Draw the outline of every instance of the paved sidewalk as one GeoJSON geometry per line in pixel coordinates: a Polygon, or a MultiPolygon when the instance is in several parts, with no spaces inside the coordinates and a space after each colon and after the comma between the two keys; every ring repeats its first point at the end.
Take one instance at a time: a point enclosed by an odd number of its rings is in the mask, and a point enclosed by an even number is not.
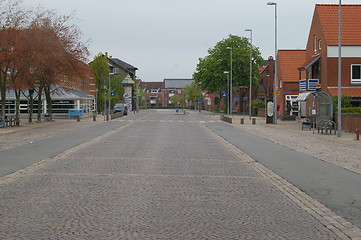
{"type": "Polygon", "coordinates": [[[96,125],[104,122],[104,119],[102,115],[98,115],[95,122],[92,117],[86,117],[80,120],[78,123],[76,119],[54,119],[53,121],[45,122],[36,122],[28,123],[26,119],[21,119],[20,127],[12,127],[0,128],[0,150],[8,149],[30,143],[36,142],[45,139],[64,134],[80,128],[83,128],[96,125]]]}
{"type": "MultiPolygon", "coordinates": [[[[343,132],[340,138],[333,134],[322,134],[317,132],[317,129],[315,132],[308,130],[301,130],[301,120],[291,121],[284,121],[278,120],[277,124],[265,124],[265,118],[256,117],[256,124],[252,124],[252,123],[248,116],[245,117],[244,124],[240,124],[240,119],[244,117],[240,115],[232,115],[232,125],[236,127],[249,132],[263,138],[300,152],[306,153],[314,157],[336,165],[357,173],[361,174],[361,141],[354,140],[356,136],[355,133],[343,132]]],[[[203,113],[208,115],[209,118],[219,120],[221,115],[215,114],[203,113]]]]}

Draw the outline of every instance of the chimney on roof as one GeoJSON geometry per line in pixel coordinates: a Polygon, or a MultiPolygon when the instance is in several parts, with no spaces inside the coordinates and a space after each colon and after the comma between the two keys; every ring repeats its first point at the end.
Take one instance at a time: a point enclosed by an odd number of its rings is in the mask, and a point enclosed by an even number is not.
{"type": "Polygon", "coordinates": [[[108,52],[105,52],[105,55],[108,59],[108,52]]]}

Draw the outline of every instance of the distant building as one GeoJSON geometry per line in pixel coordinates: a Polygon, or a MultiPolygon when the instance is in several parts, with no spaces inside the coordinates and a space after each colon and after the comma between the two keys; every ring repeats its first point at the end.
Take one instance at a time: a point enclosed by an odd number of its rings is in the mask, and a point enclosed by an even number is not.
{"type": "Polygon", "coordinates": [[[122,84],[124,85],[125,91],[123,98],[124,96],[124,101],[128,107],[128,110],[131,111],[136,108],[135,94],[134,92],[135,90],[134,85],[136,81],[136,72],[138,68],[117,58],[113,58],[112,56],[108,56],[108,54],[106,51],[105,56],[107,57],[111,75],[118,75],[122,80],[122,84]]]}
{"type": "MultiPolygon", "coordinates": [[[[146,103],[147,107],[164,107],[172,105],[169,99],[174,95],[183,95],[185,87],[193,82],[193,79],[164,79],[163,82],[145,82],[141,81],[139,84],[140,87],[144,92],[146,96],[146,103]]],[[[190,105],[187,102],[186,105],[190,105]]]]}

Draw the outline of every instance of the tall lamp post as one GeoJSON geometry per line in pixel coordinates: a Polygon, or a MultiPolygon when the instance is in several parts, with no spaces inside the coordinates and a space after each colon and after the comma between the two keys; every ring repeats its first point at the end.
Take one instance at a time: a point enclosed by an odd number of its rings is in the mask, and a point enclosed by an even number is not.
{"type": "Polygon", "coordinates": [[[230,108],[229,101],[230,93],[229,78],[229,73],[228,71],[224,71],[224,74],[227,74],[227,106],[228,104],[227,109],[227,115],[231,114],[230,113],[230,108]]]}
{"type": "Polygon", "coordinates": [[[337,116],[338,122],[338,126],[337,130],[338,134],[338,137],[341,137],[341,93],[341,82],[342,78],[341,67],[342,60],[341,55],[342,33],[342,7],[341,0],[339,0],[339,8],[338,31],[338,118],[337,116]]]}
{"type": "MultiPolygon", "coordinates": [[[[275,52],[274,61],[275,67],[274,84],[274,92],[277,91],[278,91],[278,84],[277,67],[277,3],[273,2],[268,2],[267,5],[274,6],[275,6],[275,52]]],[[[274,98],[274,116],[273,114],[274,120],[274,124],[277,124],[277,95],[274,93],[273,92],[274,98]]]]}
{"type": "Polygon", "coordinates": [[[233,88],[232,77],[233,68],[232,64],[233,56],[232,58],[233,51],[232,47],[228,47],[226,48],[230,50],[230,90],[229,97],[230,95],[229,99],[230,113],[232,117],[233,106],[232,101],[233,103],[232,98],[232,92],[233,88]]]}
{"type": "Polygon", "coordinates": [[[253,46],[252,41],[252,33],[253,33],[252,29],[246,29],[244,30],[250,32],[250,44],[251,42],[250,51],[250,71],[249,92],[249,119],[251,119],[252,113],[252,50],[253,46]]]}
{"type": "Polygon", "coordinates": [[[108,105],[107,118],[107,122],[110,118],[110,113],[111,109],[110,111],[111,105],[111,91],[110,93],[111,89],[110,85],[111,79],[111,75],[113,75],[113,73],[109,73],[108,82],[108,105]]]}

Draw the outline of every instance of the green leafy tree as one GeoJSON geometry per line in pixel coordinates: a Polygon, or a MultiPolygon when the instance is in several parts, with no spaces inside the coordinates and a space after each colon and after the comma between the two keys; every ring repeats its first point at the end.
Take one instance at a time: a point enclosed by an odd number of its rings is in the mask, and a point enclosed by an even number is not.
{"type": "Polygon", "coordinates": [[[91,71],[95,79],[96,83],[96,87],[97,93],[96,97],[97,103],[97,111],[100,112],[103,110],[103,103],[105,95],[104,87],[106,87],[106,82],[108,79],[110,70],[108,64],[108,60],[105,56],[104,54],[100,53],[99,54],[95,56],[94,60],[90,63],[91,71]]]}
{"type": "Polygon", "coordinates": [[[110,83],[111,89],[110,91],[115,93],[115,95],[113,96],[111,96],[111,103],[113,107],[116,102],[122,102],[123,100],[124,91],[124,87],[122,83],[122,78],[118,75],[114,75],[111,79],[110,83]]]}
{"type": "Polygon", "coordinates": [[[185,86],[184,95],[185,93],[185,98],[193,103],[193,104],[202,97],[201,90],[199,84],[193,81],[192,83],[185,86]]]}
{"type": "Polygon", "coordinates": [[[170,102],[173,104],[177,105],[181,105],[185,102],[186,98],[185,94],[179,95],[176,94],[170,97],[170,102]]]}
{"type": "Polygon", "coordinates": [[[258,66],[263,60],[258,48],[251,45],[251,44],[248,38],[233,35],[229,35],[229,37],[217,43],[215,47],[208,50],[208,55],[203,58],[200,58],[195,73],[193,74],[193,78],[196,83],[200,83],[201,88],[212,93],[218,92],[221,98],[221,92],[223,91],[227,92],[227,78],[223,71],[230,71],[231,67],[230,50],[229,48],[232,48],[232,86],[249,86],[250,60],[250,50],[252,46],[253,63],[252,66],[252,85],[258,85],[257,79],[259,79],[259,71],[258,66]]]}
{"type": "Polygon", "coordinates": [[[198,99],[198,100],[202,97],[201,90],[199,86],[196,82],[192,82],[192,83],[185,86],[185,93],[187,100],[194,102],[198,99]]]}

